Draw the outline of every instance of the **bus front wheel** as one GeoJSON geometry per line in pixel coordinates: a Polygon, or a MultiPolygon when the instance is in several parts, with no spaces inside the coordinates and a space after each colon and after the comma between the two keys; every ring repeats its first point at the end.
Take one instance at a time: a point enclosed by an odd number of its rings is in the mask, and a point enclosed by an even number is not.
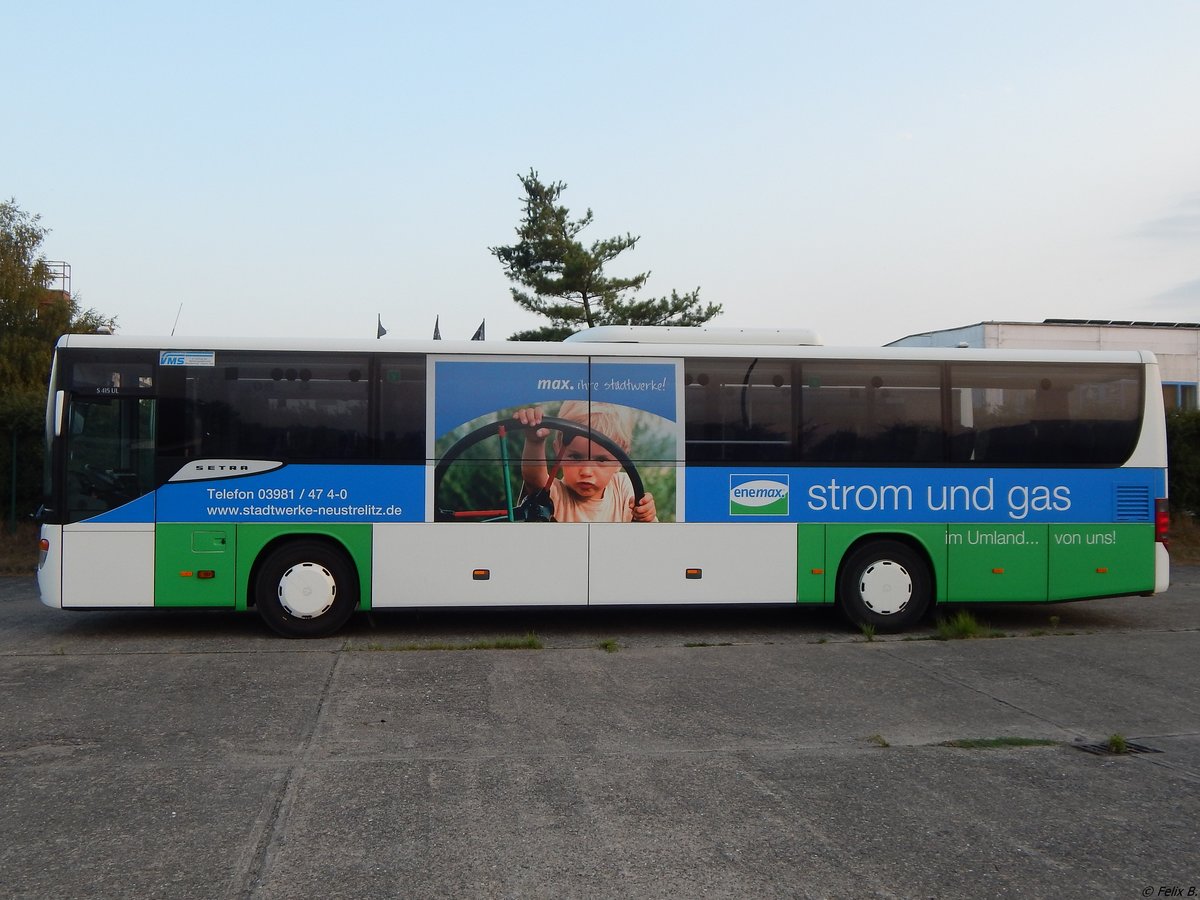
{"type": "Polygon", "coordinates": [[[922,556],[905,543],[893,540],[876,540],[863,545],[850,554],[842,566],[838,583],[838,604],[843,614],[858,627],[870,627],[880,632],[898,632],[915,625],[927,611],[932,598],[932,580],[929,568],[922,556]]]}
{"type": "Polygon", "coordinates": [[[358,585],[355,571],[345,554],[320,541],[303,540],[289,542],[276,547],[261,563],[255,581],[255,601],[259,613],[270,628],[286,637],[311,638],[331,635],[343,626],[358,604],[358,585]]]}

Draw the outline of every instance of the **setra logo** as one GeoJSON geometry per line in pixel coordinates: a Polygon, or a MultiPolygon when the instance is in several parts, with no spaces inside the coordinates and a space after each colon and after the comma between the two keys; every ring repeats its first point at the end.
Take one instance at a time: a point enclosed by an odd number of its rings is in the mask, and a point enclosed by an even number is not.
{"type": "Polygon", "coordinates": [[[763,475],[730,475],[730,516],[785,516],[789,514],[790,481],[788,475],[779,474],[763,475]]]}

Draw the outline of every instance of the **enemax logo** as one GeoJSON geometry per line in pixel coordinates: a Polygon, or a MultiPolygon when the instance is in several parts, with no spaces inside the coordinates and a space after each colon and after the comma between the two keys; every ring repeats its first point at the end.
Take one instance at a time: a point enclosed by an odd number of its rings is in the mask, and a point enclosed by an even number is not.
{"type": "Polygon", "coordinates": [[[729,512],[731,516],[784,516],[789,514],[790,481],[788,475],[730,475],[729,512]]]}

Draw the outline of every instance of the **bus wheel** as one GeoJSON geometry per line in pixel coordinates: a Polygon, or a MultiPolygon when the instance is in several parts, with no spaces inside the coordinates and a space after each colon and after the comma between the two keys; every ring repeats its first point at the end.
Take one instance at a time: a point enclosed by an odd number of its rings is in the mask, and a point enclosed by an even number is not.
{"type": "Polygon", "coordinates": [[[927,563],[919,554],[906,544],[893,540],[879,540],[862,545],[846,559],[840,571],[838,583],[838,604],[843,614],[858,627],[871,627],[880,632],[897,632],[916,624],[928,609],[932,596],[932,581],[927,563]]]}
{"type": "Polygon", "coordinates": [[[344,554],[319,541],[301,540],[284,544],[271,551],[260,565],[254,586],[257,609],[269,627],[283,636],[304,638],[329,636],[342,627],[358,604],[358,583],[354,568],[344,554]]]}

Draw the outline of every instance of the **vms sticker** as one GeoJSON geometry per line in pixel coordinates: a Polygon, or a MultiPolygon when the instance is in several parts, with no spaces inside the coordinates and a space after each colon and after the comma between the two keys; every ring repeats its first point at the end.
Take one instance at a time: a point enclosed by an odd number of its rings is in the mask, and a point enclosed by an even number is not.
{"type": "Polygon", "coordinates": [[[790,485],[789,476],[784,474],[754,475],[730,475],[729,514],[733,516],[787,516],[789,512],[790,485]]]}

